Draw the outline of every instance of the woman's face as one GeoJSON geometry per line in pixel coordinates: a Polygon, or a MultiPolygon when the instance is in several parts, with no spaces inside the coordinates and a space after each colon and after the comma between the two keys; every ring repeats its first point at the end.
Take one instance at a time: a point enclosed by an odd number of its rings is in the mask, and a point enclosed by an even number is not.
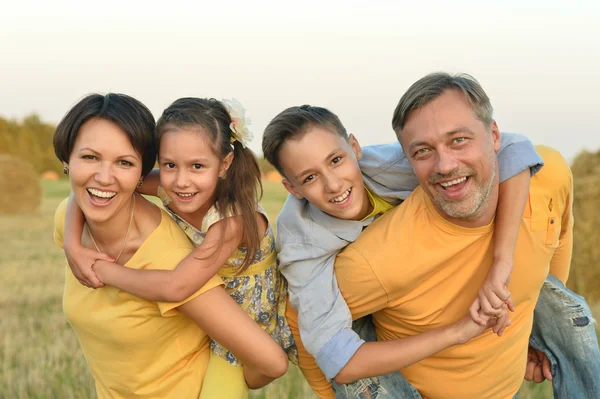
{"type": "Polygon", "coordinates": [[[142,173],[142,159],[133,147],[126,133],[118,126],[112,122],[102,119],[94,118],[83,124],[78,133],[68,164],[72,191],[79,206],[83,212],[87,221],[98,223],[106,222],[121,212],[128,213],[129,202],[142,173]]]}

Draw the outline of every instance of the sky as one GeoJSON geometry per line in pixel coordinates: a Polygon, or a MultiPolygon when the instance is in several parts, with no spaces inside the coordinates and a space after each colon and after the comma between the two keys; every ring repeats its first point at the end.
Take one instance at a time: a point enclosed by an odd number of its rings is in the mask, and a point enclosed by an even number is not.
{"type": "Polygon", "coordinates": [[[19,119],[35,111],[44,120],[56,124],[74,103],[91,92],[119,92],[129,94],[146,104],[157,117],[176,98],[188,96],[238,99],[247,110],[255,138],[250,148],[259,152],[263,128],[277,114],[289,106],[307,104],[327,107],[339,116],[349,132],[354,133],[362,145],[395,141],[390,118],[400,97],[413,82],[433,71],[466,72],[478,79],[491,99],[500,131],[525,133],[535,144],[551,145],[571,161],[581,149],[600,150],[599,98],[600,88],[600,1],[411,1],[308,0],[300,2],[265,1],[126,1],[0,1],[0,117],[19,119]]]}

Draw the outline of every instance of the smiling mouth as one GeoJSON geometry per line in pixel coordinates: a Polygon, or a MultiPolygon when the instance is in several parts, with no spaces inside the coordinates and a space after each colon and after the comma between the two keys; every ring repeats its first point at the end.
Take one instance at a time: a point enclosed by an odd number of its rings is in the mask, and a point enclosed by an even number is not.
{"type": "Polygon", "coordinates": [[[346,203],[350,194],[352,190],[352,188],[350,188],[347,190],[341,195],[330,200],[328,201],[334,204],[339,205],[346,203]]]}
{"type": "Polygon", "coordinates": [[[438,183],[444,188],[444,190],[461,183],[465,182],[468,178],[467,176],[463,176],[463,177],[451,181],[445,182],[438,183]]]}
{"type": "Polygon", "coordinates": [[[104,199],[108,199],[109,200],[116,196],[117,194],[116,192],[108,191],[104,191],[92,188],[87,188],[87,192],[92,196],[104,199]]]}
{"type": "Polygon", "coordinates": [[[198,193],[175,193],[178,197],[184,200],[188,200],[195,196],[198,193]]]}

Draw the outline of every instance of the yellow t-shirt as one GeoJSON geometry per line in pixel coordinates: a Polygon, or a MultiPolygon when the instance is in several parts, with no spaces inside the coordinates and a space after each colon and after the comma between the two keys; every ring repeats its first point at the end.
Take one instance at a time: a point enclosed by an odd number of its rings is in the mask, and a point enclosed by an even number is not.
{"type": "MultiPolygon", "coordinates": [[[[479,228],[464,228],[450,223],[439,215],[422,189],[418,189],[400,206],[380,217],[337,257],[335,269],[339,287],[355,319],[372,313],[379,340],[389,340],[413,336],[432,329],[449,325],[467,314],[470,306],[487,274],[492,258],[493,223],[479,228]]],[[[545,166],[531,181],[529,201],[523,217],[515,253],[514,268],[509,286],[516,309],[511,316],[513,322],[500,339],[489,330],[466,344],[452,347],[400,371],[425,397],[438,399],[447,398],[497,399],[513,397],[523,381],[527,356],[528,341],[533,320],[533,311],[544,280],[549,271],[563,281],[567,279],[572,250],[572,177],[568,166],[559,153],[546,147],[538,147],[538,153],[544,158],[545,166]]]]}
{"type": "Polygon", "coordinates": [[[388,203],[376,194],[371,192],[366,186],[365,188],[370,202],[374,209],[364,218],[361,220],[363,221],[371,217],[382,214],[394,208],[394,206],[388,203]]]}
{"type": "MultiPolygon", "coordinates": [[[[215,276],[200,290],[181,303],[160,303],[144,300],[113,287],[105,287],[94,290],[82,286],[75,278],[67,264],[63,304],[65,315],[76,334],[84,353],[90,370],[95,380],[98,398],[198,398],[209,357],[209,338],[194,322],[176,309],[180,305],[215,287],[222,285],[221,279],[215,276]]],[[[194,249],[193,244],[165,211],[161,210],[161,222],[125,266],[137,269],[172,269],[194,249]]],[[[67,200],[59,205],[56,213],[54,238],[59,246],[63,246],[65,213],[67,200]]]]}

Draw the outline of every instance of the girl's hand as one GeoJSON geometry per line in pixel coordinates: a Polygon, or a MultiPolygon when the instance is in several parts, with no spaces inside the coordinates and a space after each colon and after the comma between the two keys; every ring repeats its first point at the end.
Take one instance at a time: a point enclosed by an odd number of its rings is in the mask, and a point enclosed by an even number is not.
{"type": "Polygon", "coordinates": [[[73,274],[80,284],[90,288],[102,288],[104,285],[98,278],[93,268],[94,263],[99,260],[103,260],[111,262],[114,260],[107,255],[78,245],[78,246],[69,247],[65,246],[65,252],[67,260],[73,274]]]}

